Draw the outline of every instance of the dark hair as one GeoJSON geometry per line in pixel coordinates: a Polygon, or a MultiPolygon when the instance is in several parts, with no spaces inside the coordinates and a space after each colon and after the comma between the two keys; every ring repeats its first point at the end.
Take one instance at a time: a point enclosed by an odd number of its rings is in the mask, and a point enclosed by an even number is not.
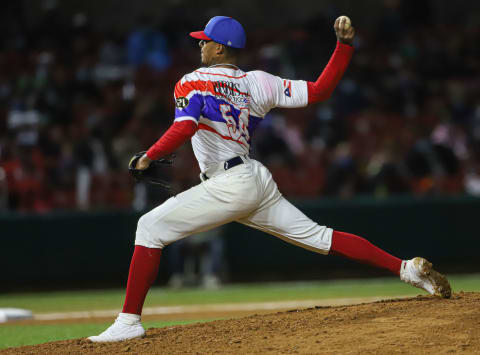
{"type": "Polygon", "coordinates": [[[224,45],[224,47],[225,57],[230,58],[238,58],[241,52],[241,49],[239,48],[235,48],[224,45]]]}

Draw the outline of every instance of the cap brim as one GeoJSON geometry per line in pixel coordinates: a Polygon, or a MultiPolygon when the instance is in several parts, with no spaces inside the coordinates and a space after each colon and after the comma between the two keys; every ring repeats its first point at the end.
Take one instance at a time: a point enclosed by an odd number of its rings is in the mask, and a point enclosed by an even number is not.
{"type": "Polygon", "coordinates": [[[197,31],[195,32],[191,32],[190,35],[191,37],[202,40],[212,40],[212,39],[205,35],[204,31],[197,31]]]}

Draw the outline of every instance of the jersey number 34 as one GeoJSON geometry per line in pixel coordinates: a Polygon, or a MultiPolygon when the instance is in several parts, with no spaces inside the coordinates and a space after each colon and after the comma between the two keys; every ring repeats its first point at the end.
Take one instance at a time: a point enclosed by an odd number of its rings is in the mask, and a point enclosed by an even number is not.
{"type": "Polygon", "coordinates": [[[220,109],[223,119],[226,121],[228,130],[233,140],[238,141],[243,137],[247,143],[250,139],[249,134],[247,127],[248,127],[249,113],[249,109],[245,108],[239,109],[240,113],[237,115],[232,109],[231,105],[227,104],[221,104],[220,109]]]}

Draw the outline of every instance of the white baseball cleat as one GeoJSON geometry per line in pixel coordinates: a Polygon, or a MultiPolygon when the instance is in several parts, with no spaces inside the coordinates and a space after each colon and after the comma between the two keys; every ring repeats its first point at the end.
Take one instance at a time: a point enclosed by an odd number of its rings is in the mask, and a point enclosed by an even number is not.
{"type": "Polygon", "coordinates": [[[120,313],[114,323],[107,329],[98,336],[91,336],[86,338],[93,342],[114,342],[143,337],[145,335],[145,331],[140,321],[140,316],[130,314],[120,313]]]}
{"type": "Polygon", "coordinates": [[[410,260],[403,260],[400,271],[400,278],[407,283],[424,290],[430,294],[442,297],[443,298],[451,298],[451,288],[449,282],[445,276],[439,273],[432,268],[432,264],[425,259],[420,257],[416,257],[410,260]]]}

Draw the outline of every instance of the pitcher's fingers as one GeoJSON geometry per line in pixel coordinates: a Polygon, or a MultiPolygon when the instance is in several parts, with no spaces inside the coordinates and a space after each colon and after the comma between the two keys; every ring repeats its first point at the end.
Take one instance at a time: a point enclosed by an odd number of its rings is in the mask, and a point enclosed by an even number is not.
{"type": "Polygon", "coordinates": [[[339,29],[340,17],[339,19],[338,17],[335,21],[334,26],[334,28],[337,32],[339,29]]]}

